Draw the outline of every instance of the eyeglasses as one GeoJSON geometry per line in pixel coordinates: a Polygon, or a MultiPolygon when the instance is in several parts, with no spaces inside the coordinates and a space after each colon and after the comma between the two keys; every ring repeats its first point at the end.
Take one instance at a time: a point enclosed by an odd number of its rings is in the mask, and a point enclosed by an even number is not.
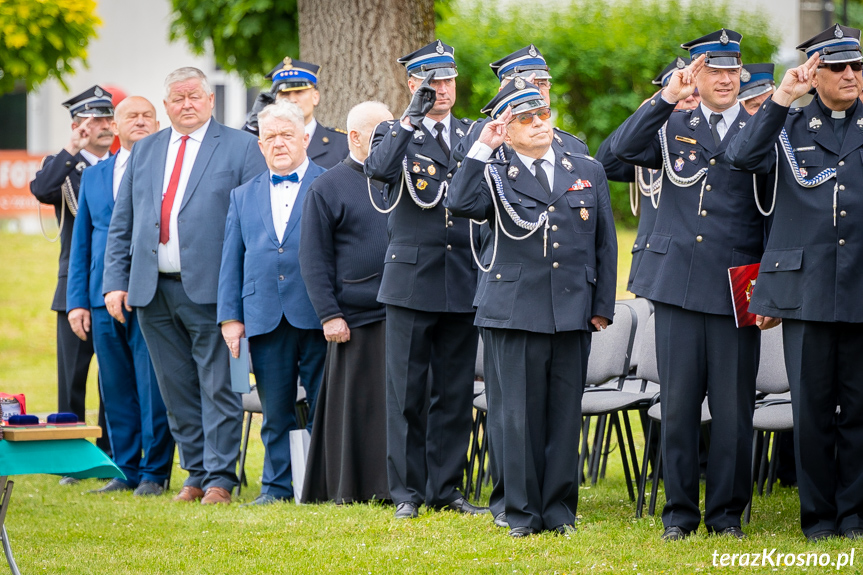
{"type": "Polygon", "coordinates": [[[520,124],[527,125],[533,123],[533,117],[535,116],[542,120],[548,120],[551,116],[551,110],[548,108],[542,108],[537,110],[518,114],[514,116],[510,123],[517,120],[520,124]]]}
{"type": "Polygon", "coordinates": [[[829,68],[831,72],[837,73],[841,73],[845,71],[846,66],[851,66],[850,67],[853,72],[858,72],[863,71],[863,62],[847,62],[843,63],[825,63],[819,64],[818,68],[829,68]]]}
{"type": "Polygon", "coordinates": [[[546,80],[542,79],[544,80],[536,80],[534,81],[534,85],[541,89],[545,88],[546,89],[550,89],[551,85],[552,85],[550,81],[546,80]]]}

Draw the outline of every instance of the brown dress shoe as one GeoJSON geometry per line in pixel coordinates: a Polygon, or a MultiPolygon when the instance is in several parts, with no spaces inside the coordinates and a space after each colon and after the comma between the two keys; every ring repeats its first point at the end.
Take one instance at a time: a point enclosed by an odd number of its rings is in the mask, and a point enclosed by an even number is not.
{"type": "Polygon", "coordinates": [[[189,502],[200,500],[204,496],[204,492],[200,487],[189,486],[185,485],[181,490],[173,499],[173,501],[178,502],[184,501],[189,502]]]}
{"type": "Polygon", "coordinates": [[[201,502],[203,504],[227,504],[231,503],[231,497],[230,492],[223,488],[215,486],[208,488],[201,502]]]}

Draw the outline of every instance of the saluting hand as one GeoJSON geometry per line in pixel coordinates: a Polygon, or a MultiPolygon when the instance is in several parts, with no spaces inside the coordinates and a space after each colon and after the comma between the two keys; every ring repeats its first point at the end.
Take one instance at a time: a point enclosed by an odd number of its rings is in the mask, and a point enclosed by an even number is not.
{"type": "Polygon", "coordinates": [[[780,85],[773,94],[772,98],[775,103],[788,108],[794,101],[808,93],[811,88],[820,59],[819,55],[817,52],[803,64],[797,67],[787,70],[780,85]]]}
{"type": "Polygon", "coordinates": [[[406,121],[417,130],[422,130],[422,120],[433,107],[436,100],[436,89],[430,85],[435,76],[435,72],[431,71],[425,78],[421,84],[414,93],[408,107],[403,114],[401,118],[402,124],[406,121]]]}
{"type": "Polygon", "coordinates": [[[65,148],[65,150],[74,156],[90,144],[91,131],[89,124],[92,118],[88,117],[83,122],[73,129],[69,142],[65,148]]]}
{"type": "Polygon", "coordinates": [[[494,150],[503,144],[507,133],[506,127],[513,115],[510,107],[507,107],[503,113],[495,120],[488,122],[484,125],[479,137],[478,141],[488,146],[494,150]]]}
{"type": "Polygon", "coordinates": [[[683,69],[679,69],[674,71],[667,85],[661,92],[664,99],[670,103],[676,103],[689,97],[695,92],[696,87],[696,80],[699,73],[703,68],[706,55],[702,54],[683,69]]]}

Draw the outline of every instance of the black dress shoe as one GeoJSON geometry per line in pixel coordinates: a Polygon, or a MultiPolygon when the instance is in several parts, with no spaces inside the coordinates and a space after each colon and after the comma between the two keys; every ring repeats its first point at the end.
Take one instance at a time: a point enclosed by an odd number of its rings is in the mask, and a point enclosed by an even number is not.
{"type": "Polygon", "coordinates": [[[101,488],[89,491],[89,493],[106,493],[127,491],[131,491],[134,489],[118,479],[114,478],[101,488]]]}
{"type": "Polygon", "coordinates": [[[823,541],[829,538],[836,537],[837,533],[831,530],[820,530],[808,535],[807,536],[807,540],[814,543],[823,541]]]}
{"type": "Polygon", "coordinates": [[[509,536],[515,538],[522,538],[527,537],[535,533],[533,529],[529,527],[512,527],[509,532],[509,536]]]}
{"type": "Polygon", "coordinates": [[[732,536],[738,539],[743,539],[747,537],[746,535],[739,526],[730,526],[725,528],[714,530],[709,530],[712,534],[720,536],[732,536]]]}
{"type": "Polygon", "coordinates": [[[277,497],[270,494],[260,494],[257,498],[250,502],[244,503],[240,507],[255,506],[263,506],[285,501],[288,500],[285,498],[277,497]]]}
{"type": "Polygon", "coordinates": [[[403,519],[408,518],[414,518],[418,517],[418,505],[412,502],[408,501],[397,504],[395,514],[394,513],[395,518],[403,519]]]}
{"type": "Polygon", "coordinates": [[[501,512],[494,516],[494,523],[496,526],[504,528],[509,527],[506,516],[506,512],[501,512]]]}
{"type": "Polygon", "coordinates": [[[563,524],[554,527],[551,531],[556,535],[564,536],[568,536],[573,534],[577,532],[577,528],[571,524],[563,524]]]}
{"type": "Polygon", "coordinates": [[[134,496],[156,496],[164,494],[164,489],[161,484],[147,480],[143,480],[134,491],[134,496]]]}
{"type": "Polygon", "coordinates": [[[859,539],[863,538],[863,528],[851,528],[843,531],[843,536],[848,539],[859,539]]]}
{"type": "Polygon", "coordinates": [[[455,511],[466,514],[475,515],[490,513],[490,509],[486,507],[479,507],[470,503],[463,497],[459,497],[459,498],[441,508],[455,511]]]}
{"type": "Polygon", "coordinates": [[[677,541],[682,540],[692,533],[684,530],[680,527],[676,526],[670,526],[665,528],[664,532],[661,537],[661,540],[666,541],[677,541]]]}

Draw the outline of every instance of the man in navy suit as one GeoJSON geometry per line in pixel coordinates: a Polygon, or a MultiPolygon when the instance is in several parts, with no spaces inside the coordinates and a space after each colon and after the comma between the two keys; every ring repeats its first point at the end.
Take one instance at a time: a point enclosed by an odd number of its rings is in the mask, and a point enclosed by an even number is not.
{"type": "Polygon", "coordinates": [[[170,73],[165,81],[165,108],[173,126],[135,144],[117,197],[106,248],[103,291],[108,312],[121,323],[126,321],[121,309],[137,307],[140,326],[151,355],[173,435],[179,447],[181,464],[190,474],[176,500],[209,503],[230,503],[230,491],[237,483],[236,464],[241,436],[242,406],[240,396],[231,390],[228,353],[215,318],[219,269],[230,191],[258,174],[266,165],[252,135],[226,127],[211,118],[215,98],[204,73],[188,66],[170,73]]]}
{"type": "Polygon", "coordinates": [[[99,365],[100,384],[113,460],[126,476],[125,480],[116,478],[96,491],[102,493],[135,489],[135,495],[160,495],[171,466],[174,444],[169,432],[165,406],[160,394],[147,347],[139,328],[136,311],[124,312],[126,323],[122,324],[110,316],[105,306],[102,291],[105,246],[116,194],[126,168],[133,144],[158,130],[156,111],[150,102],[140,96],[125,98],[117,107],[110,128],[119,138],[122,147],[117,154],[82,174],[77,213],[73,230],[66,300],[68,318],[72,331],[84,342],[91,331],[99,365]]]}
{"type": "Polygon", "coordinates": [[[309,427],[315,412],[315,403],[325,363],[327,343],[300,272],[299,249],[303,200],[310,183],[326,171],[309,160],[306,153],[310,138],[304,131],[302,110],[295,104],[279,101],[261,110],[258,117],[260,132],[259,145],[269,167],[250,181],[232,191],[226,225],[218,292],[218,319],[224,338],[234,358],[239,356],[239,339],[248,337],[263,414],[262,437],[265,453],[261,493],[251,505],[264,505],[293,497],[289,432],[297,428],[295,412],[297,376],[303,380],[310,408],[309,427]]]}

